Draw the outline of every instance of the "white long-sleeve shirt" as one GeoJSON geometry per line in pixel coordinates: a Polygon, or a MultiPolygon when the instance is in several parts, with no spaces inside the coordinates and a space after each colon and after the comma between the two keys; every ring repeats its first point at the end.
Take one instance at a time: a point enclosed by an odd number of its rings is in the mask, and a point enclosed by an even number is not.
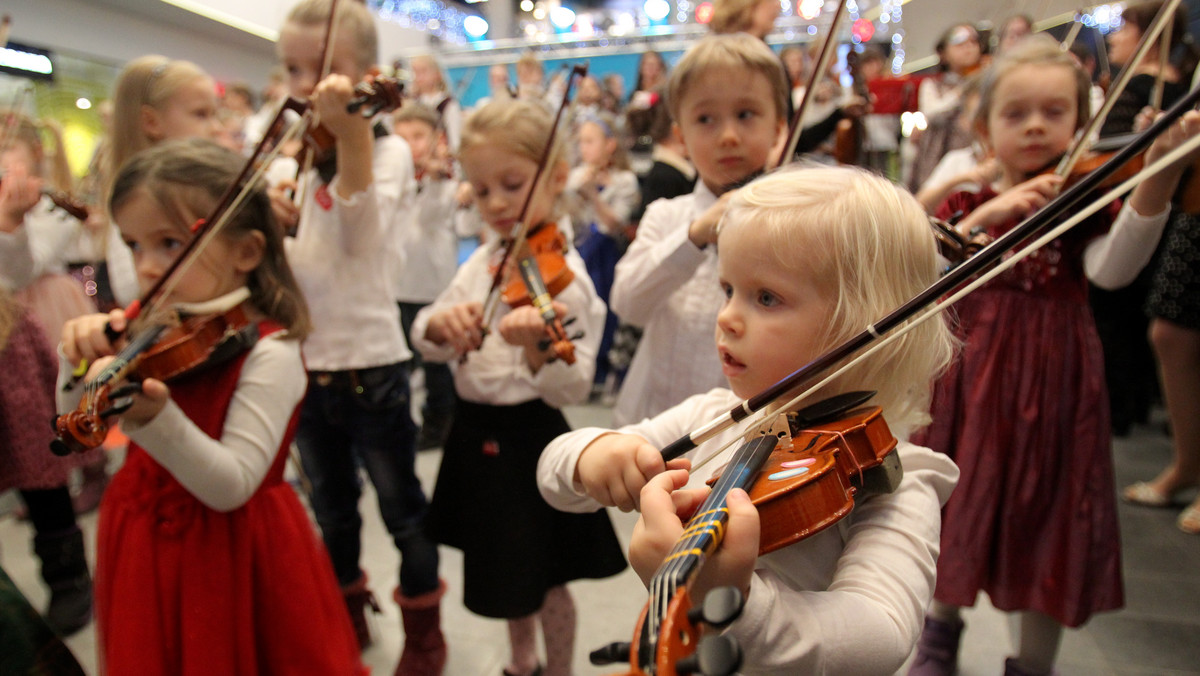
{"type": "Polygon", "coordinates": [[[1084,266],[1087,277],[1100,288],[1111,290],[1118,289],[1130,284],[1150,261],[1168,221],[1170,209],[1165,209],[1158,214],[1141,215],[1127,203],[1122,208],[1112,226],[1106,234],[1090,241],[1084,251],[1084,266]]]}
{"type": "Polygon", "coordinates": [[[12,290],[22,288],[46,273],[65,273],[69,262],[98,260],[103,257],[107,260],[109,280],[117,300],[124,305],[138,297],[138,285],[131,252],[121,239],[119,232],[115,226],[106,227],[106,240],[102,245],[93,241],[80,221],[55,207],[50,197],[43,197],[25,216],[23,224],[12,233],[0,233],[0,286],[12,290]]]}
{"type": "MultiPolygon", "coordinates": [[[[452,306],[467,302],[483,302],[491,285],[490,263],[498,262],[499,240],[494,239],[478,248],[459,269],[449,287],[432,303],[417,314],[411,332],[414,347],[428,360],[448,362],[453,372],[457,393],[462,399],[476,403],[498,405],[519,404],[539,398],[556,408],[586,400],[593,379],[597,352],[606,314],[604,305],[597,295],[582,260],[573,248],[569,248],[565,259],[575,279],[554,298],[568,307],[567,317],[574,320],[565,330],[570,335],[583,331],[584,337],[574,341],[576,362],[571,366],[560,360],[543,365],[536,374],[529,369],[523,348],[506,343],[497,330],[500,319],[511,309],[501,304],[480,349],[468,353],[465,362],[458,361],[453,346],[436,344],[424,338],[431,316],[452,306]]],[[[563,233],[572,226],[565,218],[557,225],[563,233]]]]}
{"type": "Polygon", "coordinates": [[[698,248],[688,238],[689,224],[715,203],[717,198],[700,180],[692,193],[668,200],[659,200],[648,206],[638,228],[638,234],[618,264],[610,299],[611,309],[624,321],[645,329],[621,389],[614,411],[614,424],[628,424],[659,413],[691,395],[726,385],[715,344],[716,317],[725,299],[717,278],[716,247],[698,248]]]}
{"type": "Polygon", "coordinates": [[[459,181],[452,179],[424,180],[418,183],[412,207],[399,215],[392,242],[396,250],[396,260],[404,260],[404,265],[393,266],[396,299],[404,302],[429,303],[448,286],[456,271],[458,262],[458,234],[456,230],[459,209],[455,197],[459,181]]]}
{"type": "MultiPolygon", "coordinates": [[[[274,461],[293,412],[305,393],[307,381],[298,341],[287,339],[283,331],[257,341],[246,356],[220,437],[215,439],[207,435],[171,399],[157,415],[142,426],[123,420],[122,430],[167,470],[191,493],[204,504],[217,511],[231,511],[244,505],[258,489],[274,461]]],[[[57,405],[59,413],[77,409],[83,390],[80,385],[65,392],[63,386],[70,379],[73,368],[61,354],[57,405]]],[[[223,311],[245,298],[246,293],[236,293],[222,298],[236,301],[232,305],[219,299],[213,305],[223,311]]]]}
{"type": "Polygon", "coordinates": [[[411,153],[405,141],[391,134],[374,140],[373,182],[369,188],[344,200],[337,196],[337,176],[322,191],[314,169],[304,178],[312,183],[302,207],[297,235],[285,241],[288,258],[309,306],[314,328],[302,347],[310,371],[336,371],[367,368],[406,361],[412,356],[400,328],[392,268],[405,263],[397,258],[393,240],[396,219],[411,206],[413,173],[411,153]]]}
{"type": "MultiPolygon", "coordinates": [[[[940,510],[957,481],[958,468],[945,456],[901,440],[898,447],[904,475],[895,492],[861,498],[851,514],[823,532],[759,558],[742,615],[726,631],[735,638],[745,655],[741,674],[826,674],[845,676],[894,673],[910,653],[921,631],[925,610],[933,595],[940,533],[940,510]]],[[[538,467],[538,487],[549,504],[562,511],[585,512],[600,508],[573,480],[579,454],[595,439],[611,430],[584,428],[556,438],[543,452],[538,467]]],[[[651,420],[616,430],[621,433],[640,435],[659,449],[741,403],[729,390],[719,389],[692,397],[651,420]]],[[[749,423],[743,422],[687,454],[695,464],[712,455],[718,456],[691,475],[688,487],[699,487],[733,455],[738,444],[722,451],[721,446],[744,435],[749,423]]]]}

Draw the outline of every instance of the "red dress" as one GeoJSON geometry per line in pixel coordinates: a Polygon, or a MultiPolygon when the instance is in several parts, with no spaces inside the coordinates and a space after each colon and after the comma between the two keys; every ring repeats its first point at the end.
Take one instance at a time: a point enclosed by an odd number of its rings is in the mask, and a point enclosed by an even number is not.
{"type": "MultiPolygon", "coordinates": [[[[1104,232],[1116,214],[1114,210],[1081,224],[955,305],[957,332],[963,343],[960,357],[936,384],[932,407],[933,423],[913,441],[949,455],[960,466],[961,478],[944,511],[935,599],[952,605],[972,606],[980,590],[986,591],[994,606],[1005,611],[1036,610],[1071,628],[1083,624],[1091,614],[1124,605],[1108,410],[1102,350],[1086,299],[1087,285],[1081,257],[1088,240],[1104,232]]],[[[958,193],[943,204],[938,216],[969,212],[997,194],[987,189],[978,194],[958,193]]],[[[1015,224],[1005,224],[989,234],[1000,235],[1015,224]]]]}
{"type": "MultiPolygon", "coordinates": [[[[284,465],[297,420],[295,412],[273,463],[261,486],[244,506],[229,512],[213,511],[193,496],[143,449],[131,443],[127,459],[106,490],[100,509],[95,587],[100,663],[107,674],[149,676],[284,674],[363,674],[358,647],[327,555],[292,487],[283,480],[284,465]]],[[[206,434],[218,439],[245,359],[245,354],[229,363],[171,383],[171,397],[206,434]]]]}

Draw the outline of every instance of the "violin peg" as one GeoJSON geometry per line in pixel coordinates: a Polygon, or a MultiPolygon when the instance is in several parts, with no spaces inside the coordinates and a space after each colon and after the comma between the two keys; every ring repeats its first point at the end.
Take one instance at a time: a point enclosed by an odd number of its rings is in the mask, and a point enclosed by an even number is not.
{"type": "Polygon", "coordinates": [[[50,442],[50,449],[56,456],[63,457],[70,455],[71,451],[67,444],[62,439],[56,438],[50,442]]]}
{"type": "Polygon", "coordinates": [[[598,666],[625,662],[629,661],[632,648],[632,644],[627,642],[614,642],[593,651],[589,655],[589,660],[591,664],[598,666]]]}
{"type": "Polygon", "coordinates": [[[706,594],[702,604],[689,610],[688,615],[689,620],[694,624],[704,623],[716,628],[723,628],[738,618],[744,606],[745,599],[741,591],[735,587],[729,586],[714,588],[706,594]]]}
{"type": "Polygon", "coordinates": [[[731,676],[740,668],[742,661],[742,653],[738,644],[732,637],[722,634],[708,636],[701,640],[695,653],[677,661],[675,667],[676,674],[700,673],[704,676],[731,676]]]}

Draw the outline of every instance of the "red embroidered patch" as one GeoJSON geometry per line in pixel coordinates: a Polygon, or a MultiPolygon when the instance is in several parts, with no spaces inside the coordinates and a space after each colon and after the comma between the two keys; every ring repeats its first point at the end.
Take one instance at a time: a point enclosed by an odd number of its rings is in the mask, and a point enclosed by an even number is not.
{"type": "Polygon", "coordinates": [[[315,200],[322,209],[326,211],[331,211],[333,204],[333,200],[328,190],[328,186],[326,184],[322,184],[315,190],[315,200]]]}
{"type": "Polygon", "coordinates": [[[483,441],[482,451],[485,456],[498,456],[500,452],[498,441],[491,439],[483,441]]]}

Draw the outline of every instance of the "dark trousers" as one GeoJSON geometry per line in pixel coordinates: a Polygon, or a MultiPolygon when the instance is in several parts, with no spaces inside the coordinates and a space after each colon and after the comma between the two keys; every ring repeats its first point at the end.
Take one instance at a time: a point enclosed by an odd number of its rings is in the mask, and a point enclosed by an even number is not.
{"type": "MultiPolygon", "coordinates": [[[[425,361],[414,348],[414,357],[410,363],[410,373],[419,368],[423,369],[425,377],[426,396],[422,409],[422,416],[424,420],[439,418],[447,421],[453,414],[457,398],[452,372],[446,363],[425,361]]],[[[405,339],[411,348],[411,328],[416,315],[426,304],[419,303],[399,302],[401,325],[405,339]]]]}
{"type": "Polygon", "coordinates": [[[401,554],[399,578],[402,593],[410,598],[438,588],[438,552],[435,544],[427,536],[423,525],[427,503],[415,470],[415,426],[409,413],[410,397],[407,370],[403,362],[389,365],[352,371],[309,372],[309,384],[296,435],[304,469],[312,485],[311,504],[341,585],[351,584],[360,577],[361,525],[358,503],[361,492],[358,468],[362,466],[374,486],[382,519],[401,554]]]}

